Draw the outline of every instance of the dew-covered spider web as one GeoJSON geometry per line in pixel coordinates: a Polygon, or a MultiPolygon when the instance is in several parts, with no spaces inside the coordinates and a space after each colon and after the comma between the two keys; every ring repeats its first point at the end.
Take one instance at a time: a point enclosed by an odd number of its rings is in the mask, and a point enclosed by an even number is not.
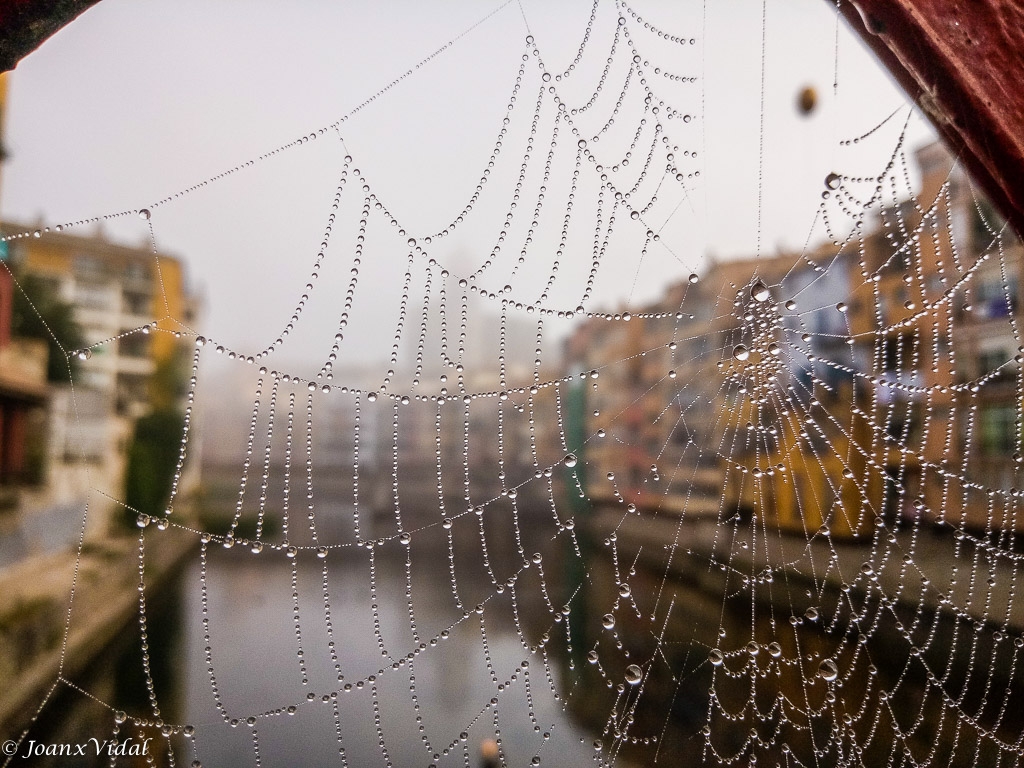
{"type": "MultiPolygon", "coordinates": [[[[818,179],[797,247],[770,248],[760,234],[770,205],[761,179],[777,158],[765,121],[766,38],[762,37],[760,88],[732,97],[760,102],[759,151],[741,173],[758,195],[737,197],[733,219],[756,222],[757,246],[743,258],[710,258],[705,253],[708,172],[706,8],[696,7],[683,28],[665,28],[637,2],[595,0],[565,49],[515,1],[494,7],[421,60],[402,61],[399,76],[338,120],[142,205],[8,236],[9,245],[125,218],[142,225],[155,252],[164,222],[187,215],[230,228],[231,200],[268,166],[318,170],[316,228],[268,219],[262,226],[289,230],[287,310],[255,301],[234,311],[262,332],[259,343],[170,315],[67,354],[87,359],[135,334],[173,334],[187,352],[183,429],[167,506],[125,510],[137,523],[137,551],[109,567],[137,574],[139,635],[132,650],[143,695],[132,710],[63,666],[33,722],[46,721],[55,689],[95,703],[97,739],[154,738],[154,765],[546,765],[1019,766],[1024,754],[1021,463],[1020,245],[945,149],[909,145],[913,106],[870,105],[848,122],[816,126],[830,137],[829,157],[784,157],[818,179]],[[351,136],[363,115],[479,35],[521,38],[504,80],[488,85],[504,95],[484,153],[459,160],[459,194],[432,197],[429,184],[377,178],[360,157],[372,150],[373,131],[351,136]],[[172,543],[183,550],[182,642],[167,663],[187,671],[187,712],[172,716],[152,672],[148,563],[172,543]],[[215,449],[223,493],[218,515],[200,515],[185,482],[189,466],[215,449]]],[[[65,633],[81,621],[74,598],[91,585],[75,577],[65,633]]],[[[831,72],[807,106],[833,93],[831,72]]],[[[743,10],[764,21],[773,6],[753,4],[743,10]]],[[[260,273],[259,254],[237,270],[260,273]]]]}

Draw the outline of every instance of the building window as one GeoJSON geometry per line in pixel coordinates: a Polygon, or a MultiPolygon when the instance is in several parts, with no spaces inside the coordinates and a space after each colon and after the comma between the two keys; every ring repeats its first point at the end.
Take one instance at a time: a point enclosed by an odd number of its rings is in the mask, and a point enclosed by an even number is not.
{"type": "Polygon", "coordinates": [[[979,375],[987,375],[996,371],[1008,361],[1010,356],[1004,349],[998,348],[993,350],[983,351],[978,355],[978,367],[979,375]]]}
{"type": "Polygon", "coordinates": [[[1014,312],[1018,302],[1017,291],[1017,281],[1015,277],[1011,276],[1007,278],[1005,285],[999,275],[989,278],[980,280],[977,289],[976,297],[977,315],[983,318],[1005,317],[1014,312]]]}
{"type": "Polygon", "coordinates": [[[126,264],[124,271],[124,276],[127,280],[139,282],[148,282],[150,279],[150,267],[148,263],[132,261],[126,264]]]}
{"type": "Polygon", "coordinates": [[[979,438],[981,452],[986,455],[1008,455],[1018,447],[1016,419],[1016,407],[1012,405],[994,405],[985,407],[980,411],[979,428],[979,438]]]}
{"type": "Polygon", "coordinates": [[[81,279],[104,279],[107,277],[105,265],[103,260],[94,256],[86,255],[80,255],[75,258],[74,265],[74,272],[76,276],[81,279]]]}
{"type": "Polygon", "coordinates": [[[116,409],[119,414],[128,414],[134,406],[148,402],[149,393],[148,388],[149,376],[134,374],[118,374],[116,382],[116,409]]]}
{"type": "Polygon", "coordinates": [[[121,356],[137,358],[144,358],[148,356],[149,352],[149,336],[141,333],[131,333],[122,337],[118,341],[118,352],[121,356]]]}
{"type": "Polygon", "coordinates": [[[149,313],[152,305],[151,296],[147,293],[143,293],[136,291],[131,291],[125,290],[123,293],[123,305],[125,314],[141,315],[145,315],[149,313]]]}
{"type": "Polygon", "coordinates": [[[100,284],[78,282],[75,287],[74,300],[75,304],[83,308],[103,310],[107,310],[111,309],[111,293],[106,285],[100,284]]]}

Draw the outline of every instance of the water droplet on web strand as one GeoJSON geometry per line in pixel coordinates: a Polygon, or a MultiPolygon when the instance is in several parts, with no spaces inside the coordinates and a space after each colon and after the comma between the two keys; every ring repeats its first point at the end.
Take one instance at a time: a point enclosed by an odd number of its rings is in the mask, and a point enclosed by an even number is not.
{"type": "Polygon", "coordinates": [[[838,668],[835,662],[830,659],[824,659],[819,666],[818,674],[821,678],[828,682],[834,681],[838,676],[838,668]]]}
{"type": "Polygon", "coordinates": [[[140,218],[147,221],[151,219],[151,211],[147,208],[143,208],[139,210],[138,214],[140,218]]]}
{"type": "Polygon", "coordinates": [[[721,666],[724,662],[724,653],[719,649],[715,648],[710,651],[708,657],[710,663],[714,666],[721,666]]]}
{"type": "Polygon", "coordinates": [[[759,280],[754,283],[750,290],[751,297],[760,302],[766,302],[770,297],[770,292],[766,284],[763,281],[759,280]]]}
{"type": "Polygon", "coordinates": [[[576,467],[578,460],[575,454],[570,453],[565,457],[564,462],[565,466],[571,468],[576,467]]]}
{"type": "Polygon", "coordinates": [[[116,723],[120,724],[124,723],[127,719],[127,714],[123,711],[119,710],[114,713],[114,718],[116,723]]]}
{"type": "Polygon", "coordinates": [[[750,356],[750,351],[744,345],[740,344],[735,347],[733,351],[733,357],[739,362],[746,361],[750,356]]]}
{"type": "Polygon", "coordinates": [[[791,311],[795,310],[797,306],[796,301],[790,300],[785,303],[786,310],[791,311]]]}
{"type": "Polygon", "coordinates": [[[777,642],[771,642],[767,647],[768,652],[773,658],[777,658],[781,656],[782,650],[781,645],[777,642]]]}
{"type": "Polygon", "coordinates": [[[606,629],[614,629],[616,621],[614,615],[610,614],[605,614],[602,619],[602,626],[606,629]]]}
{"type": "Polygon", "coordinates": [[[699,276],[695,273],[691,273],[688,278],[688,282],[691,284],[696,284],[699,280],[699,276]]]}
{"type": "Polygon", "coordinates": [[[624,598],[630,597],[631,593],[631,587],[627,584],[621,584],[619,588],[619,595],[624,598]]]}
{"type": "Polygon", "coordinates": [[[837,189],[840,185],[841,181],[841,176],[833,172],[825,176],[825,185],[828,189],[833,190],[837,189]]]}
{"type": "Polygon", "coordinates": [[[843,302],[840,302],[836,304],[836,309],[840,312],[841,312],[845,313],[848,309],[847,304],[843,302]]]}
{"type": "Polygon", "coordinates": [[[137,518],[136,523],[139,528],[146,528],[150,524],[151,520],[150,516],[145,514],[139,514],[137,518]]]}
{"type": "Polygon", "coordinates": [[[75,355],[81,360],[86,360],[91,359],[93,353],[91,349],[86,348],[78,351],[75,355]]]}
{"type": "Polygon", "coordinates": [[[631,685],[636,685],[641,682],[643,675],[642,670],[639,666],[634,664],[627,667],[625,671],[625,681],[631,685]]]}

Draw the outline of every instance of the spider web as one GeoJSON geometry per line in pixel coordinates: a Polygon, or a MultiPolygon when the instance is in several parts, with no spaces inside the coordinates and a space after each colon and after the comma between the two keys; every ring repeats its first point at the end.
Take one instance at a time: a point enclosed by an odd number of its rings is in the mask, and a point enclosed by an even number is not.
{"type": "Polygon", "coordinates": [[[628,3],[594,4],[574,56],[556,63],[528,30],[489,154],[460,206],[429,222],[366,171],[345,135],[351,118],[510,5],[504,4],[336,122],[139,209],[61,224],[61,230],[125,216],[141,216],[155,245],[164,211],[313,145],[332,144],[335,177],[298,299],[266,345],[251,350],[183,326],[175,334],[190,343],[191,371],[174,489],[166,509],[137,512],[140,650],[149,707],[128,712],[62,674],[57,682],[99,702],[114,739],[157,734],[167,764],[231,753],[256,765],[295,761],[295,751],[345,765],[472,765],[481,742],[493,739],[498,765],[593,764],[966,765],[1019,765],[1024,746],[1018,659],[1024,646],[1017,586],[1020,568],[1021,346],[1017,318],[1020,249],[951,159],[934,147],[911,157],[905,145],[909,108],[838,142],[835,164],[825,173],[808,245],[796,252],[714,262],[663,231],[673,218],[699,219],[703,161],[701,30],[663,30],[628,3]],[[145,564],[170,536],[189,541],[187,630],[199,646],[203,721],[165,721],[151,670],[145,564]],[[202,424],[196,402],[220,402],[204,372],[229,367],[246,395],[246,414],[233,422],[231,514],[216,525],[198,525],[179,486],[202,424]],[[604,312],[594,298],[610,262],[671,273],[659,298],[604,312]],[[381,372],[347,365],[377,329],[382,305],[391,328],[381,372]],[[318,343],[316,357],[285,365],[281,353],[303,333],[318,343]],[[391,273],[391,291],[374,296],[363,276],[382,267],[391,273]],[[311,306],[331,306],[332,327],[308,327],[311,306]],[[855,153],[868,143],[888,148],[877,168],[855,153]],[[460,725],[434,717],[441,704],[460,725]]]}

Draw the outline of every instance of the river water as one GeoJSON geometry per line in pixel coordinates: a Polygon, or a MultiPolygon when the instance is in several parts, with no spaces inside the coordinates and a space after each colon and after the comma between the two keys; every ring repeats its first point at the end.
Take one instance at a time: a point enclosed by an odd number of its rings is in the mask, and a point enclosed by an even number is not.
{"type": "MultiPolygon", "coordinates": [[[[578,727],[563,706],[564,679],[557,663],[530,649],[544,628],[532,625],[536,614],[527,597],[515,607],[531,615],[517,630],[510,591],[497,594],[481,566],[480,543],[473,535],[455,543],[456,585],[453,591],[446,538],[438,525],[435,534],[420,534],[409,547],[395,541],[370,552],[360,547],[331,550],[323,560],[306,551],[293,560],[277,553],[255,556],[240,547],[227,551],[213,544],[208,551],[205,612],[200,562],[193,562],[182,578],[181,717],[196,728],[195,747],[204,766],[256,765],[257,750],[262,765],[314,766],[346,764],[352,766],[479,765],[482,742],[498,739],[507,765],[529,765],[537,757],[544,765],[585,766],[595,763],[594,736],[578,727]],[[424,645],[411,664],[392,666],[424,645]],[[208,619],[211,663],[207,661],[204,628],[208,619]],[[330,633],[324,603],[330,610],[330,633]],[[476,604],[486,601],[482,614],[476,604]],[[255,715],[253,728],[245,721],[255,715]]],[[[493,542],[489,554],[494,572],[505,573],[509,542],[493,542]]]]}
{"type": "MultiPolygon", "coordinates": [[[[1017,679],[1014,645],[990,627],[865,603],[859,609],[875,626],[865,647],[875,665],[852,665],[856,637],[836,606],[839,595],[816,595],[824,613],[838,620],[789,621],[800,586],[779,591],[777,601],[752,608],[749,593],[729,596],[705,564],[666,578],[663,565],[609,556],[610,549],[582,523],[573,534],[550,537],[551,518],[520,514],[520,542],[508,517],[499,512],[485,518],[461,517],[450,532],[438,525],[418,529],[408,545],[393,537],[371,550],[353,546],[331,548],[323,559],[308,549],[289,559],[284,552],[208,545],[204,561],[197,538],[183,571],[147,598],[152,678],[165,722],[194,725],[195,741],[172,736],[176,766],[200,759],[203,766],[481,766],[481,744],[499,740],[505,766],[719,765],[719,755],[750,755],[751,721],[721,715],[755,705],[762,713],[757,751],[765,764],[788,764],[790,748],[820,767],[843,764],[835,749],[814,759],[814,744],[828,739],[845,712],[866,711],[844,734],[864,746],[863,765],[885,764],[905,749],[918,756],[935,751],[947,766],[998,764],[991,742],[948,727],[943,700],[921,677],[922,662],[946,671],[945,686],[959,695],[960,706],[1011,744],[1024,728],[1024,688],[1017,679]],[[810,727],[778,717],[775,701],[806,705],[815,715],[810,727]],[[839,685],[828,686],[815,671],[827,655],[851,671],[839,685]],[[753,636],[762,650],[778,644],[779,663],[766,650],[740,669],[736,652],[753,636]],[[931,637],[921,658],[908,655],[904,626],[931,637]],[[734,652],[722,672],[714,673],[707,650],[719,646],[734,652]],[[898,742],[891,730],[904,717],[916,721],[915,731],[898,742]],[[631,663],[645,669],[642,685],[624,685],[631,663]],[[630,597],[622,598],[622,581],[630,584],[630,597]],[[602,618],[614,612],[613,628],[602,618]]],[[[82,688],[138,718],[150,710],[136,626],[126,631],[79,682],[82,688]]],[[[36,739],[79,741],[110,731],[110,709],[69,692],[48,709],[48,723],[61,723],[62,732],[32,733],[36,739]]],[[[33,765],[110,764],[43,760],[33,765]]],[[[135,729],[134,736],[157,735],[157,728],[135,729]]],[[[162,752],[151,765],[172,765],[162,752]]],[[[345,541],[344,532],[336,531],[326,540],[345,541]]]]}

